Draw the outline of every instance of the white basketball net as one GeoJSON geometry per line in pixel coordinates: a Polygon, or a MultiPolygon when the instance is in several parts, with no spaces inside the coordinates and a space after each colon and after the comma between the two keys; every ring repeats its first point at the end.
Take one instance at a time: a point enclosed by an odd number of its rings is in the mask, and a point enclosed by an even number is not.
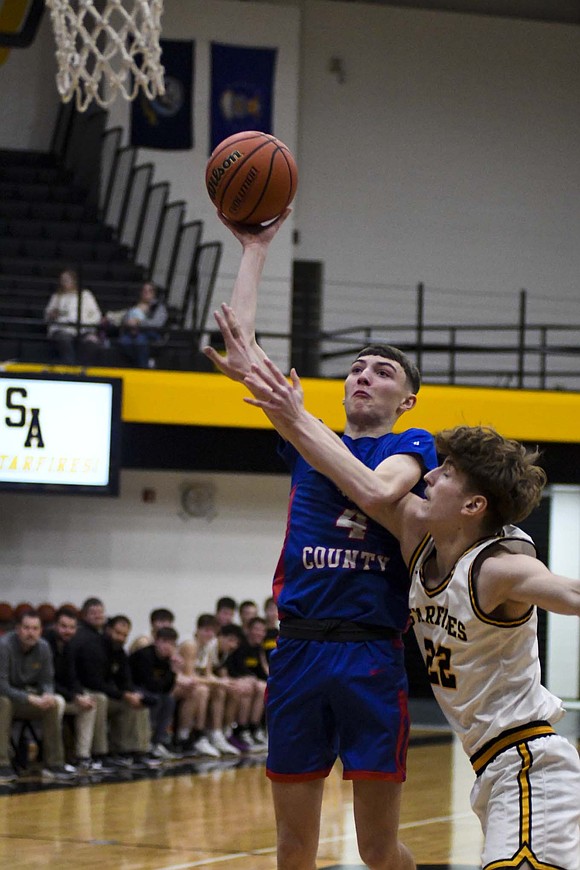
{"type": "Polygon", "coordinates": [[[50,12],[57,47],[56,56],[58,65],[57,88],[64,103],[75,97],[78,111],[85,111],[93,100],[104,108],[111,104],[119,92],[128,100],[134,100],[140,88],[150,100],[164,93],[164,70],[160,63],[161,51],[159,43],[161,14],[163,10],[163,0],[70,0],[45,0],[50,12]]]}

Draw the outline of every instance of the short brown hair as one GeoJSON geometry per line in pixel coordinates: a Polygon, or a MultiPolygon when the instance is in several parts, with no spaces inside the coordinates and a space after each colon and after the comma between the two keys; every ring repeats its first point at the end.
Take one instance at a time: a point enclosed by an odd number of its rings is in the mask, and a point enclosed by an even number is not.
{"type": "Polygon", "coordinates": [[[477,427],[460,426],[439,432],[435,437],[437,451],[443,456],[448,456],[459,470],[466,475],[470,483],[487,498],[490,519],[494,524],[515,523],[525,519],[540,502],[547,479],[544,470],[536,464],[540,454],[536,451],[529,450],[518,441],[506,439],[491,427],[477,427]]]}
{"type": "Polygon", "coordinates": [[[356,360],[361,357],[370,355],[379,356],[398,362],[404,370],[407,380],[412,389],[413,393],[418,393],[421,385],[421,376],[418,368],[404,352],[393,346],[380,344],[365,346],[357,355],[356,360]]]}
{"type": "Polygon", "coordinates": [[[30,607],[21,610],[15,613],[15,625],[21,625],[25,618],[30,618],[37,619],[41,621],[40,615],[37,609],[30,607]]]}
{"type": "Polygon", "coordinates": [[[155,636],[155,640],[168,640],[176,642],[178,638],[178,633],[173,627],[169,626],[163,626],[156,631],[155,636]]]}
{"type": "Polygon", "coordinates": [[[62,616],[78,621],[78,614],[77,610],[67,605],[62,605],[55,611],[54,621],[57,622],[62,616]]]}

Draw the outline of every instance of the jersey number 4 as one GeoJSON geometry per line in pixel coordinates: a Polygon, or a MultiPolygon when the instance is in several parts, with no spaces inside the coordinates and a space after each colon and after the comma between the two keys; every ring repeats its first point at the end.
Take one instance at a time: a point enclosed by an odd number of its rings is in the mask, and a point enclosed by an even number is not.
{"type": "Polygon", "coordinates": [[[436,647],[430,639],[425,639],[424,642],[426,653],[426,663],[429,679],[432,684],[439,685],[445,688],[456,688],[456,678],[451,669],[451,651],[448,647],[440,646],[436,647]]]}
{"type": "Polygon", "coordinates": [[[353,509],[345,509],[336,522],[336,527],[346,529],[348,529],[348,535],[349,539],[364,540],[367,532],[368,524],[368,519],[366,515],[353,509]]]}

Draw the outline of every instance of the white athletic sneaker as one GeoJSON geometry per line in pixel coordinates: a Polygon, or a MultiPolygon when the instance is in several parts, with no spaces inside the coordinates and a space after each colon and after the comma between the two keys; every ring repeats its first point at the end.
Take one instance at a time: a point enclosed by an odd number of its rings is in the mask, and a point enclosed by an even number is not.
{"type": "Polygon", "coordinates": [[[206,736],[202,736],[195,742],[193,747],[196,753],[197,754],[210,757],[219,758],[221,755],[220,751],[211,744],[206,736]]]}
{"type": "Polygon", "coordinates": [[[253,753],[259,753],[265,751],[265,746],[255,741],[255,740],[249,729],[241,729],[238,734],[238,736],[248,747],[248,752],[253,753]]]}
{"type": "Polygon", "coordinates": [[[208,740],[218,750],[221,755],[232,755],[237,756],[241,755],[240,749],[231,744],[226,738],[224,734],[221,730],[215,730],[210,733],[208,740]]]}
{"type": "Polygon", "coordinates": [[[254,730],[253,736],[254,742],[266,748],[267,748],[268,744],[268,738],[265,730],[261,727],[254,730]]]}
{"type": "Polygon", "coordinates": [[[162,760],[175,760],[181,757],[176,753],[171,751],[168,747],[161,743],[155,744],[152,750],[152,754],[156,757],[162,760]]]}

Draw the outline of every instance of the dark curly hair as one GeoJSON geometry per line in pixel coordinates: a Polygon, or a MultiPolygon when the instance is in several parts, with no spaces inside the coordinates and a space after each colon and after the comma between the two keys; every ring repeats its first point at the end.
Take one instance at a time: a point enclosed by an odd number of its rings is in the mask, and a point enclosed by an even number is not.
{"type": "Polygon", "coordinates": [[[471,485],[487,498],[490,524],[495,526],[507,523],[516,523],[526,518],[539,503],[547,480],[544,470],[536,464],[540,454],[536,451],[527,450],[521,443],[505,438],[492,428],[460,426],[439,432],[435,437],[437,452],[444,457],[449,457],[457,468],[466,475],[471,485]]]}

